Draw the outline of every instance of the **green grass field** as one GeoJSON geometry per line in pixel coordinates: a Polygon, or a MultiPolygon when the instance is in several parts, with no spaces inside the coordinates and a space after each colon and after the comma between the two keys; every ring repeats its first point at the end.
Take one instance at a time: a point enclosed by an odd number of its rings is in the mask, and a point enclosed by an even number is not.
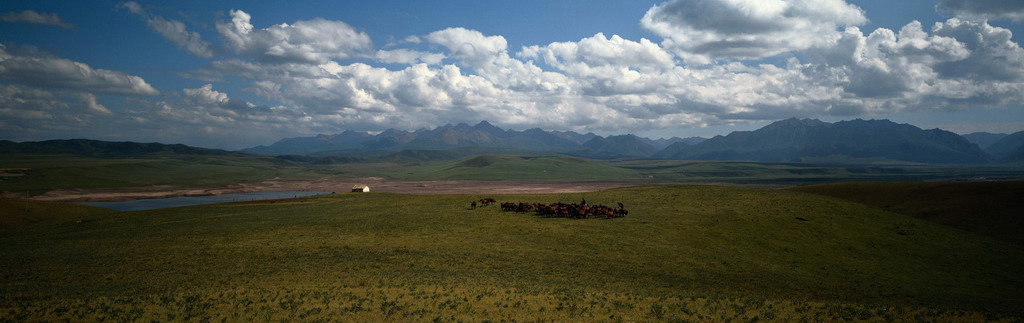
{"type": "Polygon", "coordinates": [[[786,186],[855,181],[917,181],[939,179],[961,179],[982,177],[999,178],[1024,178],[1024,168],[1008,166],[959,166],[912,164],[848,165],[833,165],[802,163],[769,163],[726,161],[697,161],[630,159],[605,161],[562,156],[496,155],[479,155],[459,159],[410,162],[363,162],[320,166],[320,170],[363,176],[373,176],[403,180],[424,180],[447,179],[480,180],[518,179],[529,180],[604,181],[630,181],[640,183],[726,183],[777,186],[786,186]]]}
{"type": "Polygon", "coordinates": [[[1001,181],[999,182],[976,182],[962,183],[954,182],[932,183],[909,182],[869,183],[842,183],[805,186],[792,188],[796,191],[818,194],[840,198],[910,216],[928,220],[1015,243],[1024,247],[1024,216],[1019,215],[1024,208],[1024,181],[1001,181]]]}
{"type": "Polygon", "coordinates": [[[385,172],[391,177],[407,179],[465,179],[488,180],[512,179],[529,180],[613,180],[624,181],[641,179],[641,175],[635,171],[608,165],[604,163],[571,157],[550,157],[495,155],[480,155],[469,158],[403,167],[385,172]]]}
{"type": "Polygon", "coordinates": [[[661,181],[680,182],[721,182],[745,184],[800,185],[852,181],[917,181],[935,179],[950,179],[979,177],[1018,178],[1024,177],[1024,168],[1009,166],[958,166],[905,163],[874,164],[870,165],[795,163],[772,163],[733,161],[638,160],[611,161],[609,165],[639,172],[644,177],[661,181]]]}
{"type": "Polygon", "coordinates": [[[836,198],[793,191],[717,186],[649,186],[576,194],[492,196],[500,201],[546,202],[587,200],[592,203],[626,203],[630,216],[611,220],[570,220],[501,212],[497,207],[467,210],[468,202],[485,196],[453,195],[344,194],[273,202],[226,204],[121,213],[81,206],[19,201],[0,201],[4,226],[0,234],[0,320],[254,320],[344,320],[365,321],[548,320],[625,321],[648,320],[933,320],[938,321],[1019,320],[1024,303],[1024,251],[1007,242],[836,198]]]}

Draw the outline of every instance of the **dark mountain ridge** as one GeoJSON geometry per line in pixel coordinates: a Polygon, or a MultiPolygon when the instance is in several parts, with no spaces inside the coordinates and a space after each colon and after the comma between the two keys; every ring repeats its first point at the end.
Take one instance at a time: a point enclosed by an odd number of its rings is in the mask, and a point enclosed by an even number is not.
{"type": "Polygon", "coordinates": [[[975,132],[975,133],[966,134],[962,136],[970,142],[977,144],[981,149],[985,150],[989,147],[994,143],[1009,135],[1001,133],[975,132]]]}
{"type": "Polygon", "coordinates": [[[864,120],[860,119],[830,123],[814,119],[801,119],[791,118],[773,123],[758,130],[734,132],[725,136],[717,136],[695,145],[674,144],[654,155],[658,158],[674,159],[780,161],[802,161],[810,159],[837,156],[850,159],[885,159],[903,161],[929,163],[970,164],[990,162],[992,158],[974,144],[954,133],[938,129],[923,130],[908,124],[900,124],[885,120],[864,120]]]}
{"type": "Polygon", "coordinates": [[[476,147],[509,148],[548,152],[582,150],[588,153],[598,152],[612,156],[634,156],[647,157],[667,146],[677,142],[698,142],[704,138],[696,137],[687,138],[651,139],[632,136],[632,138],[612,138],[618,136],[602,137],[592,133],[582,134],[571,131],[547,131],[537,128],[520,131],[499,128],[486,121],[482,121],[473,126],[463,123],[454,125],[448,124],[432,129],[422,129],[412,132],[393,129],[389,129],[375,135],[365,132],[347,131],[334,135],[319,135],[311,137],[299,137],[283,139],[271,145],[254,147],[241,150],[247,152],[268,155],[298,155],[321,154],[333,152],[353,152],[379,150],[399,151],[406,150],[443,150],[464,147],[476,147]],[[624,147],[600,147],[592,151],[585,144],[597,138],[612,139],[611,145],[624,147]],[[636,147],[628,147],[624,145],[639,145],[636,147]]]}
{"type": "MultiPolygon", "coordinates": [[[[617,155],[637,157],[648,157],[658,152],[660,150],[649,144],[639,137],[631,134],[627,135],[600,137],[596,137],[588,141],[581,146],[584,148],[598,152],[615,154],[617,155]]],[[[650,142],[650,139],[645,140],[650,142]]]]}
{"type": "Polygon", "coordinates": [[[995,160],[1005,162],[1020,161],[1024,161],[1024,131],[1020,131],[1006,136],[993,143],[984,150],[992,156],[995,160]]]}
{"type": "MultiPolygon", "coordinates": [[[[283,139],[273,145],[256,147],[244,151],[280,156],[286,160],[314,163],[342,163],[380,161],[422,161],[452,159],[456,157],[485,154],[569,155],[595,159],[646,158],[702,160],[743,160],[769,162],[820,162],[857,163],[894,161],[951,164],[973,164],[991,162],[1011,162],[1024,160],[1024,132],[1007,135],[988,147],[987,153],[964,137],[939,129],[923,129],[907,124],[900,124],[885,120],[853,120],[830,123],[812,119],[792,118],[775,122],[755,131],[739,131],[709,139],[689,138],[649,139],[630,134],[604,137],[589,133],[547,131],[537,128],[520,131],[502,129],[484,121],[472,126],[461,124],[418,130],[414,132],[390,129],[375,135],[366,132],[346,131],[338,134],[283,139]]],[[[240,152],[153,143],[115,142],[81,139],[15,143],[11,141],[0,141],[0,154],[76,154],[100,157],[112,157],[153,154],[224,155],[247,155],[240,152]]]]}

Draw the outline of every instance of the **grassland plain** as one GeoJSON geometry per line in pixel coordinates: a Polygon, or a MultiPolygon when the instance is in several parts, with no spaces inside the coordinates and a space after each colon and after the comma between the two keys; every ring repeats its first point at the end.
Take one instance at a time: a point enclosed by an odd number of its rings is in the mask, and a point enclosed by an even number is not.
{"type": "Polygon", "coordinates": [[[791,190],[830,196],[840,198],[914,217],[924,219],[1008,241],[1024,247],[1024,216],[1019,215],[1024,208],[1024,181],[995,181],[993,182],[946,182],[932,183],[910,182],[865,182],[824,184],[795,187],[791,190]]]}
{"type": "Polygon", "coordinates": [[[493,196],[500,201],[546,202],[587,200],[592,203],[626,203],[630,217],[607,220],[569,220],[501,212],[495,207],[468,210],[468,202],[484,196],[456,195],[340,194],[315,198],[253,203],[238,203],[121,213],[80,206],[2,200],[3,217],[29,220],[5,220],[0,242],[0,320],[204,320],[208,319],[397,320],[438,321],[515,319],[628,321],[637,320],[936,320],[940,321],[1019,320],[1024,303],[1023,251],[1005,242],[835,198],[790,191],[718,186],[653,186],[617,189],[591,193],[493,196]]]}
{"type": "Polygon", "coordinates": [[[783,162],[709,161],[667,160],[653,160],[639,159],[611,161],[608,165],[640,172],[645,179],[649,177],[660,181],[683,182],[718,182],[779,185],[799,185],[851,181],[910,181],[963,179],[983,177],[1000,178],[1024,178],[1024,169],[1018,165],[967,166],[945,165],[933,165],[916,163],[896,162],[868,164],[826,164],[783,162]]]}
{"type": "Polygon", "coordinates": [[[960,167],[913,164],[855,165],[823,165],[800,163],[774,163],[624,159],[605,161],[563,156],[507,155],[477,155],[466,157],[459,155],[443,160],[384,160],[331,164],[313,164],[263,156],[235,154],[227,155],[198,155],[158,153],[153,154],[94,157],[75,155],[5,155],[0,158],[0,194],[15,196],[35,196],[55,190],[111,190],[131,192],[150,186],[165,186],[172,189],[208,188],[218,186],[258,182],[275,178],[306,179],[333,177],[380,177],[391,180],[491,180],[608,181],[647,183],[729,183],[777,186],[848,181],[916,180],[979,177],[1024,178],[1024,168],[1008,166],[960,167]]]}
{"type": "Polygon", "coordinates": [[[399,180],[502,180],[507,179],[581,181],[626,181],[639,183],[727,183],[766,186],[788,186],[853,181],[898,181],[957,180],[981,178],[1024,178],[1024,168],[1012,165],[966,166],[934,165],[907,163],[889,163],[868,165],[795,163],[772,163],[733,161],[702,161],[631,159],[599,160],[562,156],[498,155],[479,155],[452,160],[405,162],[363,162],[318,166],[325,171],[348,173],[358,177],[375,176],[399,180]]]}

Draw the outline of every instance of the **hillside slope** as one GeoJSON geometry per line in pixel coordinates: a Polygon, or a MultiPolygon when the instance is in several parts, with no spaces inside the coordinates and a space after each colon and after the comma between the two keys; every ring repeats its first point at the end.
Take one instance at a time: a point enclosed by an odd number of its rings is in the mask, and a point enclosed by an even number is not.
{"type": "Polygon", "coordinates": [[[950,182],[936,183],[902,182],[844,183],[815,185],[791,188],[791,190],[835,197],[951,226],[960,229],[1012,242],[1024,247],[1024,216],[1020,215],[1024,207],[1024,181],[1007,181],[1005,182],[950,182]]]}
{"type": "Polygon", "coordinates": [[[1019,248],[941,225],[825,196],[787,191],[714,186],[656,186],[573,194],[491,196],[500,201],[546,202],[581,200],[604,204],[623,202],[630,211],[628,217],[608,220],[570,220],[502,212],[496,207],[467,209],[468,202],[486,196],[454,195],[339,194],[325,197],[261,203],[241,203],[134,212],[56,223],[0,236],[0,275],[0,295],[20,295],[0,305],[0,310],[14,320],[104,315],[110,318],[152,318],[152,314],[175,313],[179,319],[228,319],[233,315],[298,320],[325,318],[380,320],[430,320],[437,317],[464,320],[540,317],[556,320],[716,320],[806,318],[821,320],[980,320],[961,317],[973,310],[1014,312],[1024,306],[1024,279],[1019,274],[1024,255],[1019,248]],[[28,310],[8,311],[8,305],[28,310]]]}

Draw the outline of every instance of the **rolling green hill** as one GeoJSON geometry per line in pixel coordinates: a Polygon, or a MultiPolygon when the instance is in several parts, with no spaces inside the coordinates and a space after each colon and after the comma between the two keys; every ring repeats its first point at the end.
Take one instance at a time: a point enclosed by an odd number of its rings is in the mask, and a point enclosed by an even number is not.
{"type": "MultiPolygon", "coordinates": [[[[834,321],[838,320],[971,321],[1018,317],[1024,305],[1023,251],[1017,246],[933,223],[826,196],[789,191],[715,186],[652,186],[578,194],[492,196],[500,201],[548,202],[586,199],[592,203],[626,203],[630,216],[608,220],[570,220],[502,212],[495,207],[466,210],[467,202],[485,196],[453,195],[341,194],[323,197],[269,202],[225,204],[110,214],[87,214],[23,228],[0,236],[0,320],[345,320],[354,321],[557,320],[614,321],[659,320],[721,321],[726,320],[834,321]]],[[[487,160],[459,162],[485,164],[487,160]]]]}
{"type": "Polygon", "coordinates": [[[948,225],[964,230],[989,236],[1024,245],[1024,216],[1019,215],[1024,208],[1024,181],[1007,181],[1003,182],[953,182],[931,183],[908,182],[866,183],[844,183],[815,185],[791,188],[796,191],[818,194],[840,198],[910,216],[948,225]]]}

